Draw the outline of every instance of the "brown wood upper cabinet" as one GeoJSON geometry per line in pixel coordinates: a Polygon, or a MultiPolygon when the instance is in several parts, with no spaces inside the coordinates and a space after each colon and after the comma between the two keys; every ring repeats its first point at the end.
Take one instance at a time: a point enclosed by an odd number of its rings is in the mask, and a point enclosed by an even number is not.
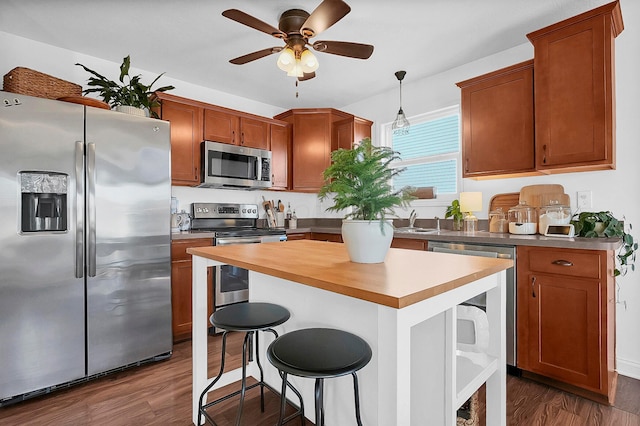
{"type": "Polygon", "coordinates": [[[533,71],[528,61],[460,83],[463,126],[463,177],[501,176],[611,169],[615,168],[615,135],[614,38],[624,29],[619,3],[616,1],[526,35],[534,46],[533,71]]]}
{"type": "Polygon", "coordinates": [[[200,184],[201,174],[201,141],[206,140],[270,150],[273,137],[275,149],[273,153],[274,185],[275,189],[288,189],[290,161],[289,147],[290,143],[290,128],[287,123],[263,117],[229,109],[161,92],[153,95],[161,104],[157,111],[161,119],[169,121],[171,125],[172,173],[172,185],[196,186],[200,184]]]}
{"type": "Polygon", "coordinates": [[[372,122],[341,111],[327,108],[328,109],[292,109],[273,118],[290,123],[292,127],[292,180],[291,189],[295,191],[308,192],[318,192],[324,182],[322,173],[331,164],[331,152],[340,148],[350,148],[354,141],[358,141],[365,137],[370,137],[372,122]]]}
{"type": "Polygon", "coordinates": [[[203,109],[195,105],[183,102],[177,97],[160,92],[155,95],[162,102],[158,112],[160,118],[170,122],[171,158],[171,165],[172,185],[181,186],[194,186],[200,184],[200,174],[201,160],[200,143],[203,139],[202,132],[203,109]]]}
{"type": "Polygon", "coordinates": [[[472,177],[529,172],[535,171],[534,132],[533,73],[533,61],[531,60],[468,80],[457,83],[461,90],[462,118],[462,139],[463,177],[472,177]]]}
{"type": "Polygon", "coordinates": [[[268,150],[270,148],[269,137],[269,122],[264,120],[245,117],[223,109],[204,109],[204,138],[206,140],[268,150]]]}
{"type": "Polygon", "coordinates": [[[534,45],[536,134],[536,165],[538,169],[548,171],[556,169],[594,170],[615,168],[615,135],[614,39],[624,29],[619,2],[611,3],[526,35],[534,45]]]}
{"type": "Polygon", "coordinates": [[[552,380],[550,384],[570,385],[569,390],[598,401],[612,404],[615,393],[615,303],[613,271],[614,267],[614,251],[580,250],[519,246],[517,250],[517,351],[518,367],[524,370],[552,380]]]}
{"type": "Polygon", "coordinates": [[[270,128],[270,137],[272,157],[271,165],[272,175],[272,189],[285,190],[290,188],[291,166],[291,126],[283,122],[281,123],[271,123],[270,128]]]}

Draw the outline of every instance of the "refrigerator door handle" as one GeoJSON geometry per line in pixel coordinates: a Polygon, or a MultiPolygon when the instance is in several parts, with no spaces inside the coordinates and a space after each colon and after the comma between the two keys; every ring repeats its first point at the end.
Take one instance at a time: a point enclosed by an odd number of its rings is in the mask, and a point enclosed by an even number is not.
{"type": "Polygon", "coordinates": [[[95,143],[88,143],[87,146],[87,228],[87,275],[90,277],[96,277],[96,212],[95,199],[96,177],[95,152],[95,143]]]}
{"type": "Polygon", "coordinates": [[[76,141],[75,150],[75,167],[76,189],[76,210],[75,214],[76,218],[75,245],[75,278],[83,278],[84,272],[84,261],[83,257],[84,253],[84,170],[84,143],[81,141],[76,141]]]}

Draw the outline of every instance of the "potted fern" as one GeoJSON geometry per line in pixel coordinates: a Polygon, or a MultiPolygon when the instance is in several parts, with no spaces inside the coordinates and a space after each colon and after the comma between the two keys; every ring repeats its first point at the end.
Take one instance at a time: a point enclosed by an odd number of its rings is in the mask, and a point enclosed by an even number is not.
{"type": "Polygon", "coordinates": [[[318,195],[321,201],[333,195],[333,205],[326,211],[347,211],[342,226],[342,237],[352,262],[361,263],[382,263],[393,239],[393,229],[392,220],[387,216],[395,216],[393,207],[406,207],[414,197],[410,194],[414,188],[406,187],[397,190],[393,188],[391,180],[405,169],[401,168],[391,168],[390,164],[400,158],[398,153],[387,147],[378,147],[373,145],[370,139],[366,138],[353,148],[348,150],[342,149],[332,152],[332,163],[323,173],[325,183],[318,195]]]}
{"type": "Polygon", "coordinates": [[[83,94],[95,93],[99,94],[107,104],[118,111],[125,112],[130,114],[147,116],[150,114],[157,119],[157,114],[151,109],[159,105],[157,101],[151,99],[150,96],[153,92],[162,92],[174,89],[174,86],[166,86],[152,90],[151,88],[164,73],[160,74],[148,85],[142,84],[140,75],[132,76],[129,75],[130,63],[130,56],[126,56],[123,60],[120,69],[119,83],[111,80],[91,69],[79,63],[74,64],[80,66],[86,71],[94,76],[88,79],[88,84],[91,88],[84,90],[83,94]]]}

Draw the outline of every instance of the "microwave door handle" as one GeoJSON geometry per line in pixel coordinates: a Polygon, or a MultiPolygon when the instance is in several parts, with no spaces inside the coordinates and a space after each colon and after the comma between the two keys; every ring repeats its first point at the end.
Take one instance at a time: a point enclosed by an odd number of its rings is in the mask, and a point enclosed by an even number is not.
{"type": "Polygon", "coordinates": [[[262,180],[261,171],[262,173],[262,158],[258,157],[257,156],[257,160],[255,163],[255,169],[256,167],[255,174],[257,182],[262,180]]]}
{"type": "Polygon", "coordinates": [[[84,274],[84,188],[84,143],[81,141],[76,141],[75,150],[75,167],[76,189],[76,204],[75,217],[76,221],[75,232],[75,278],[83,278],[84,274]]]}

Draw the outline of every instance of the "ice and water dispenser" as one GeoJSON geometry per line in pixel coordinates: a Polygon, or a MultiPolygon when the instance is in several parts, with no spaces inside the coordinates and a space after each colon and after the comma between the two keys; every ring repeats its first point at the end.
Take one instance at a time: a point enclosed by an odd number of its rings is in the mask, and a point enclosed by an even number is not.
{"type": "Polygon", "coordinates": [[[67,231],[67,189],[68,175],[55,172],[20,172],[21,192],[21,229],[22,233],[61,231],[67,231]]]}

